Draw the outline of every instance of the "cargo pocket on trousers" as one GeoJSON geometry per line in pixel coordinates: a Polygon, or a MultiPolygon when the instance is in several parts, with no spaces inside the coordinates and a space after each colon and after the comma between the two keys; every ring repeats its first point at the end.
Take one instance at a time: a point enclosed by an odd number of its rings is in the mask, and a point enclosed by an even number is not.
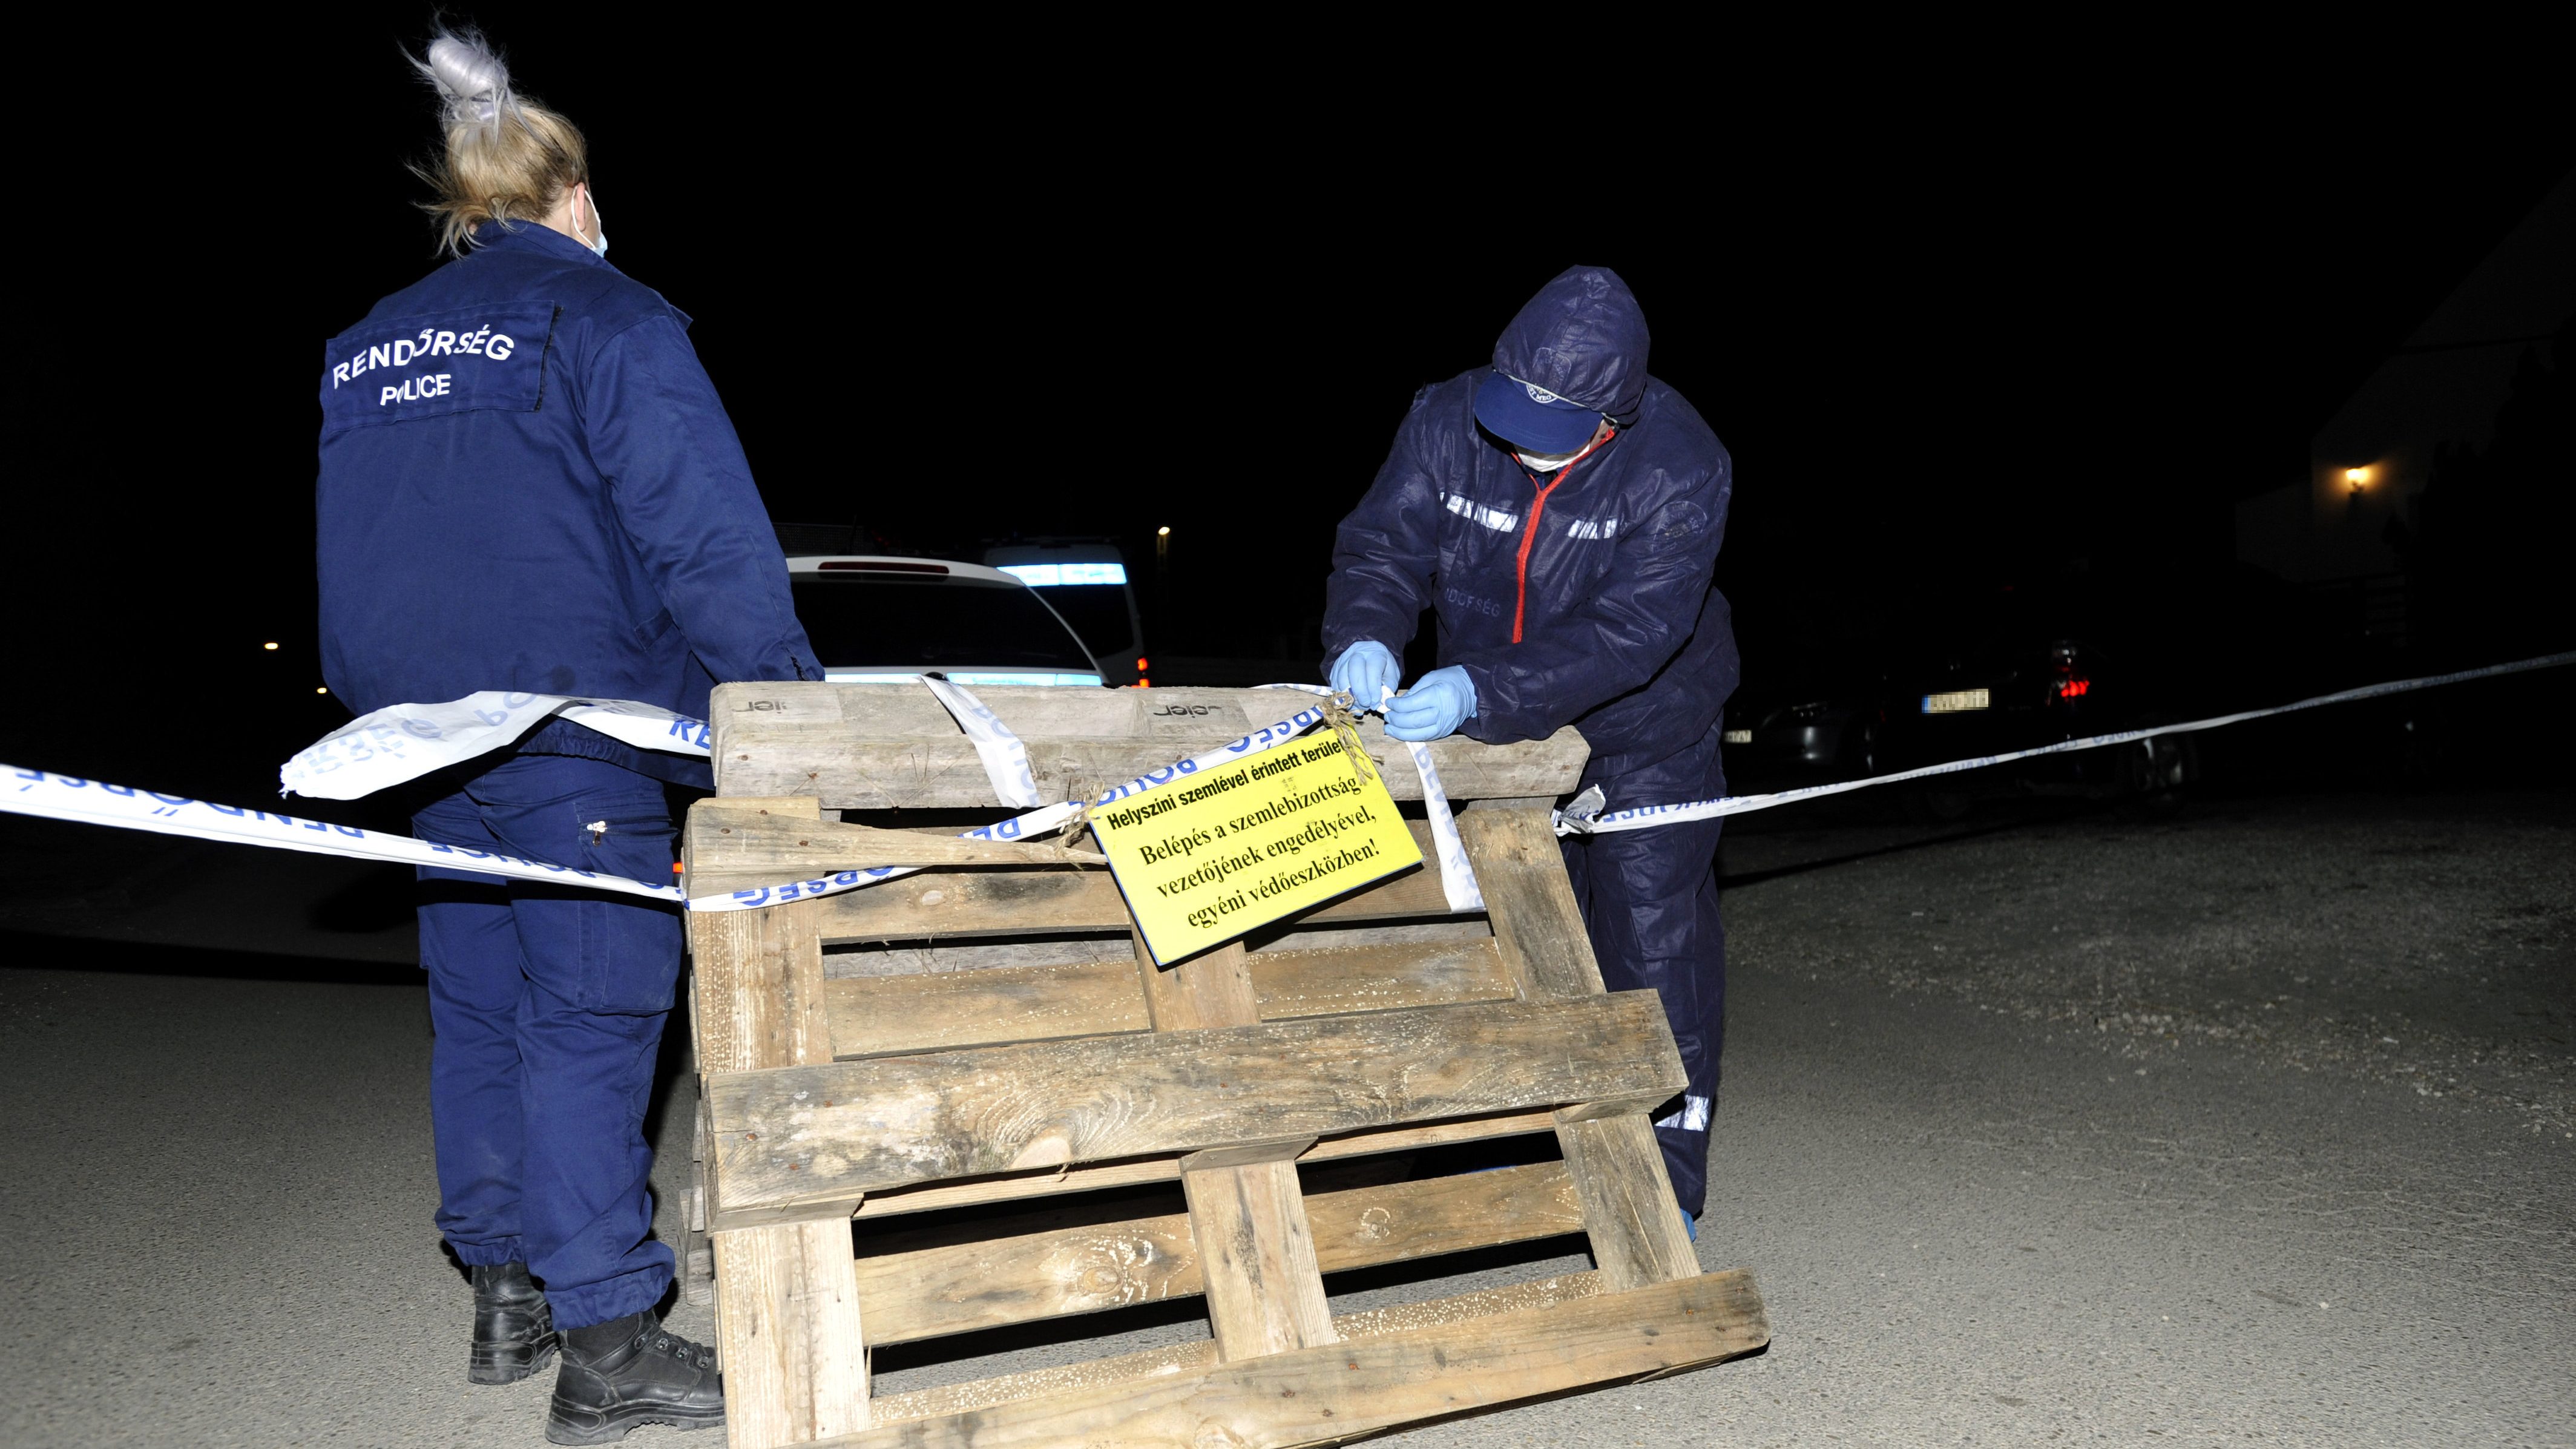
{"type": "MultiPolygon", "coordinates": [[[[618,1014],[651,1014],[672,1008],[684,937],[680,909],[631,897],[599,895],[581,905],[581,974],[576,1003],[587,1010],[618,1014]]],[[[590,813],[580,822],[584,869],[656,884],[670,883],[674,830],[667,812],[657,808],[649,812],[635,809],[590,813]]]]}

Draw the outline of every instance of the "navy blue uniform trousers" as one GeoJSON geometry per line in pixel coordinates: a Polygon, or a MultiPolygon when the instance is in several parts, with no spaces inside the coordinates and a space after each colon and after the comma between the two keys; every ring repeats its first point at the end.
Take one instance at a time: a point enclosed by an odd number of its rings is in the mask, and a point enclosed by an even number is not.
{"type": "MultiPolygon", "coordinates": [[[[1654,989],[1662,1001],[1689,1079],[1681,1098],[1668,1104],[1654,1125],[1678,1202],[1694,1219],[1706,1208],[1709,1126],[1719,1086],[1725,1003],[1725,941],[1714,868],[1721,818],[1596,836],[1569,835],[1560,842],[1566,868],[1608,990],[1654,989]]],[[[1611,808],[1673,803],[1724,794],[1723,776],[1712,767],[1703,793],[1672,794],[1673,785],[1654,789],[1655,799],[1625,799],[1614,788],[1611,808]]]]}
{"type": "MultiPolygon", "coordinates": [[[[435,1030],[430,1091],[441,1202],[436,1223],[460,1260],[470,1265],[524,1261],[545,1291],[559,1329],[602,1323],[655,1305],[673,1279],[673,1252],[651,1236],[650,1161],[643,1122],[684,944],[679,911],[633,897],[422,868],[419,927],[435,1030]]],[[[495,766],[413,816],[420,838],[655,882],[671,881],[673,827],[660,783],[602,760],[522,754],[495,766]]]]}

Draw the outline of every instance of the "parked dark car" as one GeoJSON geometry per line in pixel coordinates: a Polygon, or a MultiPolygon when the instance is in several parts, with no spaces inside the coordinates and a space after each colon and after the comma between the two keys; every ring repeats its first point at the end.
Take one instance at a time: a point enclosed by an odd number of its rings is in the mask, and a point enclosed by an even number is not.
{"type": "MultiPolygon", "coordinates": [[[[1971,646],[1933,647],[1878,673],[1778,685],[1750,682],[1725,707],[1723,745],[1731,788],[1743,792],[1873,776],[2140,727],[2176,718],[2147,704],[2105,653],[2079,640],[2006,639],[1971,646]]],[[[2151,810],[2165,809],[2198,773],[2197,751],[2189,736],[2166,736],[2147,742],[2043,757],[1892,786],[1912,813],[1939,821],[1961,818],[1981,799],[2008,796],[2064,796],[2117,799],[2151,810]]]]}
{"type": "Polygon", "coordinates": [[[1810,683],[1785,687],[1742,686],[1728,702],[1724,713],[1723,756],[1731,781],[1811,783],[1822,780],[1860,777],[1880,773],[1880,738],[1886,711],[1877,681],[1861,680],[1838,685],[1810,683]]]}
{"type": "MultiPolygon", "coordinates": [[[[2060,639],[2041,642],[2009,640],[1928,652],[1888,677],[1887,709],[1880,736],[1882,770],[1890,771],[2010,752],[2169,721],[2135,694],[2108,655],[2078,640],[2060,639]]],[[[1921,781],[1913,787],[1913,804],[1924,813],[1943,820],[1963,815],[1981,798],[2007,794],[2119,798],[2161,809],[2198,773],[2196,752],[2189,736],[2161,736],[2148,741],[2054,755],[1921,781]]]]}

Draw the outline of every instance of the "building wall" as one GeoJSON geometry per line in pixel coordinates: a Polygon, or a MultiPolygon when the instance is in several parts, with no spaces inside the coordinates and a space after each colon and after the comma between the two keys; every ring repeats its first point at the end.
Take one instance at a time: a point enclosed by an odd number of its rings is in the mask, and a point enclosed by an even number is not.
{"type": "Polygon", "coordinates": [[[2309,478],[2238,502],[2236,509],[2237,558],[2292,582],[2310,584],[2392,573],[2401,563],[2386,537],[2391,519],[2413,523],[2413,503],[2429,482],[2437,445],[2447,442],[2482,448],[2492,441],[2495,414],[2510,394],[2518,360],[2576,308],[2576,172],[2563,179],[2372,374],[2312,439],[2309,478]],[[2348,475],[2356,468],[2363,474],[2357,500],[2348,475]]]}
{"type": "Polygon", "coordinates": [[[2399,447],[2381,457],[2365,461],[2323,460],[2313,463],[2304,486],[2292,484],[2237,502],[2235,510],[2236,557],[2290,582],[2310,583],[2396,572],[2400,557],[2387,541],[2391,519],[2411,524],[2414,501],[2429,480],[2432,460],[2430,448],[2399,447]],[[2357,467],[2363,475],[2357,495],[2348,474],[2357,467]]]}

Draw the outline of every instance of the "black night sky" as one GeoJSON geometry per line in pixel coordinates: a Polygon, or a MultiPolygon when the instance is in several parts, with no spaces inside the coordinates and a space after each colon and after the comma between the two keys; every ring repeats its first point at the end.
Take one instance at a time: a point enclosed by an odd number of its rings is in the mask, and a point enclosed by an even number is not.
{"type": "MultiPolygon", "coordinates": [[[[1367,483],[1413,388],[1481,363],[1499,326],[1541,281],[1572,262],[1611,264],[1632,282],[1656,332],[1655,368],[1711,419],[1739,469],[1721,582],[1736,602],[1750,682],[1797,672],[1970,595],[2084,577],[2130,631],[2150,615],[2170,656],[2224,635],[2232,499],[2301,472],[2308,435],[2576,158],[2546,90],[2459,68],[2330,104],[2314,58],[2223,78],[2145,65],[2128,81],[1880,60],[1774,68],[1748,38],[1711,71],[1551,77],[1443,53],[1435,82],[1388,48],[1341,72],[1320,61],[1252,70],[1236,42],[1192,65],[923,50],[905,38],[701,16],[684,37],[562,7],[479,6],[522,84],[586,129],[616,264],[687,310],[777,519],[853,521],[931,553],[1016,531],[1175,535],[1171,575],[1148,620],[1149,650],[1311,654],[1333,523],[1367,483]]],[[[310,491],[318,345],[436,261],[405,162],[433,144],[432,105],[397,51],[426,30],[419,6],[350,5],[255,41],[121,40],[112,151],[50,146],[36,163],[63,219],[21,229],[10,615],[56,662],[19,669],[4,758],[164,788],[236,789],[345,716],[314,696],[310,491]]],[[[2442,64],[2392,48],[2371,66],[2442,64]]]]}

